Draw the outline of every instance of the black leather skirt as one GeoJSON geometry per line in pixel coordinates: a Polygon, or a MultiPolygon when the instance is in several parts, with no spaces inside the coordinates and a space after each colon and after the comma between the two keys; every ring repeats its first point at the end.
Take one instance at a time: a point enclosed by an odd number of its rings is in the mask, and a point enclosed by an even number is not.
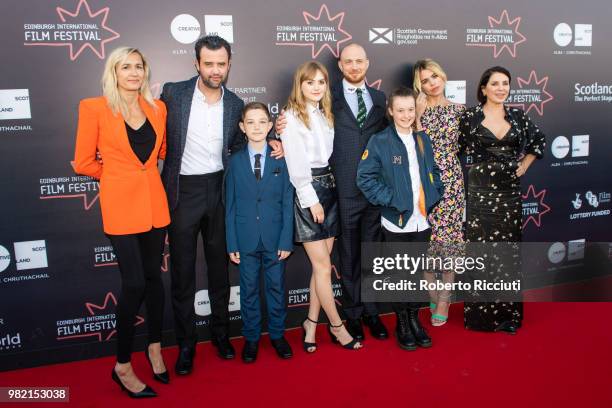
{"type": "Polygon", "coordinates": [[[297,194],[294,199],[294,242],[310,242],[325,239],[339,235],[339,224],[338,205],[336,185],[334,177],[329,167],[311,169],[313,178],[312,185],[324,210],[324,222],[321,224],[315,222],[309,208],[301,208],[297,194]]]}

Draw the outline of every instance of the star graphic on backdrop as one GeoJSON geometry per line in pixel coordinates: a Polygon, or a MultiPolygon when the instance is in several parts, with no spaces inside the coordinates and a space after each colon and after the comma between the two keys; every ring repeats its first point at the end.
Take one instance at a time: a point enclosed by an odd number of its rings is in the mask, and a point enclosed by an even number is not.
{"type": "Polygon", "coordinates": [[[529,201],[538,201],[538,213],[535,215],[529,215],[524,221],[522,226],[523,230],[531,220],[537,227],[541,227],[541,219],[544,214],[548,213],[552,209],[548,205],[544,203],[544,199],[546,194],[546,188],[537,193],[536,194],[534,185],[530,185],[526,193],[522,197],[523,203],[529,199],[529,201]]]}
{"type": "Polygon", "coordinates": [[[380,90],[380,88],[382,84],[382,79],[379,79],[375,81],[371,82],[370,83],[366,77],[365,81],[367,86],[368,86],[375,89],[380,90]]]}
{"type": "Polygon", "coordinates": [[[516,56],[516,47],[523,42],[526,41],[526,37],[518,31],[521,20],[521,17],[517,17],[511,21],[507,10],[504,10],[497,21],[494,17],[490,16],[488,18],[490,28],[502,28],[502,21],[505,17],[505,25],[513,31],[515,36],[519,37],[521,39],[513,41],[513,46],[512,50],[508,44],[503,45],[498,49],[496,44],[491,44],[494,48],[494,58],[497,58],[505,48],[514,59],[516,56]]]}
{"type": "Polygon", "coordinates": [[[168,272],[169,268],[169,256],[170,258],[169,249],[169,241],[168,234],[166,234],[165,241],[163,256],[161,270],[163,272],[168,272]]]}
{"type": "Polygon", "coordinates": [[[159,99],[159,98],[161,95],[162,90],[161,83],[159,82],[155,82],[150,85],[150,90],[154,98],[159,99]]]}
{"type": "Polygon", "coordinates": [[[339,56],[340,45],[352,39],[352,35],[345,31],[342,26],[345,15],[345,12],[341,12],[332,17],[326,4],[322,4],[320,8],[317,16],[306,11],[302,12],[305,22],[310,26],[316,22],[317,24],[322,25],[333,22],[336,27],[336,33],[344,36],[342,40],[319,42],[318,41],[298,43],[294,42],[288,43],[277,43],[277,45],[284,45],[303,46],[310,47],[313,59],[317,57],[324,49],[328,49],[337,59],[339,56]]]}
{"type": "Polygon", "coordinates": [[[104,38],[99,43],[99,49],[90,41],[86,41],[79,45],[80,41],[75,44],[76,41],[70,42],[58,42],[24,43],[24,45],[33,46],[64,46],[69,47],[70,57],[70,61],[75,61],[82,52],[87,48],[91,49],[100,59],[105,59],[105,44],[120,37],[120,35],[109,27],[107,25],[108,14],[110,10],[110,7],[105,7],[93,13],[87,1],[88,0],[80,0],[74,12],[71,12],[61,7],[56,7],[56,11],[62,23],[82,23],[84,18],[91,19],[90,23],[95,24],[100,27],[99,32],[104,38]]]}
{"type": "Polygon", "coordinates": [[[518,31],[521,20],[521,17],[517,17],[512,20],[511,21],[507,10],[503,10],[499,18],[497,19],[492,16],[488,16],[489,28],[505,28],[513,30],[513,38],[514,40],[512,46],[505,44],[502,45],[485,43],[477,44],[466,44],[467,46],[488,47],[492,47],[494,52],[494,58],[498,58],[501,53],[505,50],[514,58],[516,58],[517,46],[526,41],[526,37],[518,31]]]}
{"type": "Polygon", "coordinates": [[[546,89],[549,77],[545,76],[538,80],[536,72],[532,70],[527,80],[517,76],[518,87],[522,89],[525,88],[531,89],[535,88],[539,88],[541,97],[541,101],[539,102],[509,104],[509,105],[519,107],[527,113],[534,108],[541,117],[543,114],[544,104],[554,99],[554,98],[546,89]]]}

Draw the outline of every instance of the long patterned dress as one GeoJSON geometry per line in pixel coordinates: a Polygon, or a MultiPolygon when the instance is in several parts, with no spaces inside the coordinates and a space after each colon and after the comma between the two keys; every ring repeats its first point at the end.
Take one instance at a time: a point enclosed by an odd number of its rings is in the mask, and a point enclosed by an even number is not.
{"type": "MultiPolygon", "coordinates": [[[[538,158],[542,158],[545,145],[545,136],[521,109],[505,107],[505,118],[512,126],[500,140],[488,129],[482,125],[484,115],[481,104],[466,111],[461,120],[460,127],[461,133],[460,142],[467,154],[472,156],[473,163],[468,172],[466,241],[471,242],[521,242],[521,197],[520,178],[515,174],[520,158],[526,154],[533,154],[538,158]]],[[[523,311],[522,302],[498,302],[464,302],[464,321],[466,328],[487,331],[495,331],[506,325],[512,325],[517,328],[521,326],[523,311]]]]}
{"type": "Polygon", "coordinates": [[[465,110],[464,105],[450,104],[444,106],[440,105],[427,108],[422,116],[421,121],[423,127],[431,139],[435,161],[440,170],[441,180],[444,186],[444,195],[434,210],[430,215],[429,220],[432,227],[431,241],[442,243],[460,243],[464,241],[463,234],[463,217],[465,206],[463,172],[457,155],[459,150],[459,121],[465,110]]]}

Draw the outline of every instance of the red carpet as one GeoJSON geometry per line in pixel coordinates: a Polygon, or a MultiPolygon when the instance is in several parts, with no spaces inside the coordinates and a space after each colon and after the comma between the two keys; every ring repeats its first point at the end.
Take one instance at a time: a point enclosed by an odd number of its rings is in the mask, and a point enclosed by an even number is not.
{"type": "MultiPolygon", "coordinates": [[[[145,401],[131,401],[110,379],[110,371],[114,361],[112,357],[74,363],[0,373],[0,386],[70,386],[71,405],[81,407],[120,407],[124,406],[173,407],[361,407],[413,406],[450,408],[459,406],[526,407],[570,406],[591,407],[612,406],[612,327],[610,323],[612,303],[526,303],[524,326],[518,335],[470,332],[463,329],[461,304],[452,306],[449,324],[438,329],[427,325],[434,342],[433,348],[408,352],[400,350],[393,339],[382,341],[367,339],[364,350],[356,352],[344,350],[332,343],[321,325],[318,334],[319,350],[313,355],[306,355],[301,348],[299,330],[288,331],[287,337],[294,349],[295,358],[284,362],[277,358],[266,336],[262,339],[258,361],[253,365],[245,365],[238,359],[231,361],[220,361],[209,343],[199,344],[195,370],[190,377],[173,377],[170,385],[157,384],[149,378],[150,370],[142,353],[136,353],[132,360],[136,370],[161,396],[145,401]]],[[[168,366],[173,366],[177,349],[169,348],[163,352],[168,366]]],[[[389,330],[393,327],[395,318],[388,316],[385,321],[389,330]]],[[[234,343],[239,353],[243,341],[237,338],[234,343]]],[[[48,407],[68,405],[46,403],[36,405],[48,407]]],[[[421,311],[423,317],[429,318],[429,311],[421,311]]],[[[19,407],[32,406],[28,404],[14,404],[19,407]]]]}

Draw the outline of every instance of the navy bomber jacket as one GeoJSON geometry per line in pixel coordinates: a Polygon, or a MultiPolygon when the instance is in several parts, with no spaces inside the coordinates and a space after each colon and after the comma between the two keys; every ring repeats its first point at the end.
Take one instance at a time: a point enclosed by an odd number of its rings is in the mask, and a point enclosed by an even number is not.
{"type": "MultiPolygon", "coordinates": [[[[382,206],[381,214],[389,221],[402,228],[411,216],[413,212],[413,199],[407,151],[394,126],[390,125],[382,131],[373,135],[370,139],[359,163],[356,184],[371,204],[382,206]]],[[[424,192],[426,208],[428,215],[441,198],[444,190],[440,177],[439,167],[435,164],[430,138],[424,130],[413,133],[419,166],[420,177],[424,192]]]]}

